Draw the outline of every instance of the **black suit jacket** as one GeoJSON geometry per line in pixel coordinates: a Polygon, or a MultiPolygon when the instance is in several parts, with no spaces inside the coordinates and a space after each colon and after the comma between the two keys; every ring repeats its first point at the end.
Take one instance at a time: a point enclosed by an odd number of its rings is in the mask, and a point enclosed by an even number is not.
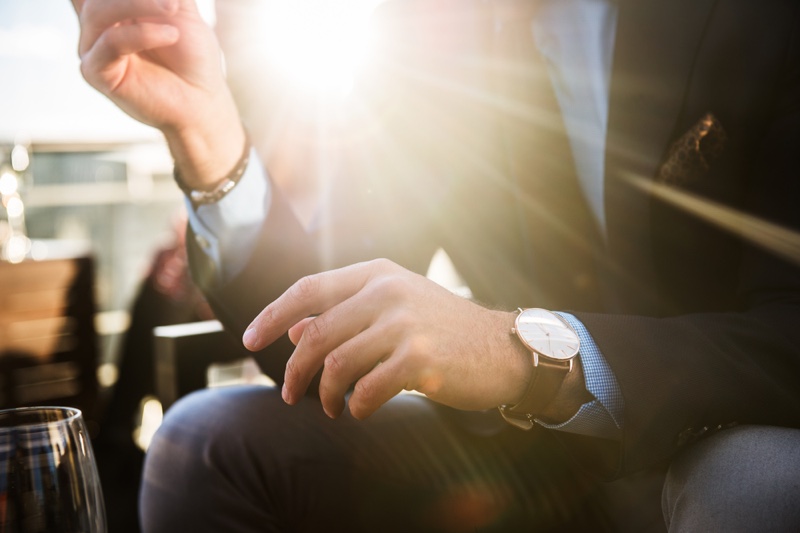
{"type": "MultiPolygon", "coordinates": [[[[436,246],[444,247],[478,299],[490,305],[547,307],[574,311],[589,330],[615,373],[625,399],[624,428],[621,444],[564,435],[564,440],[589,464],[606,475],[622,475],[666,459],[702,434],[736,423],[800,426],[800,246],[795,232],[800,228],[800,4],[785,0],[620,0],[612,74],[605,176],[606,237],[595,227],[577,181],[558,112],[547,102],[549,89],[528,39],[513,35],[527,27],[526,14],[516,11],[498,35],[495,6],[480,1],[440,2],[397,0],[384,5],[376,19],[383,37],[377,60],[361,81],[345,136],[337,138],[343,160],[318,230],[304,231],[277,190],[257,248],[243,274],[220,288],[213,285],[210,264],[189,241],[195,277],[207,290],[219,316],[237,335],[266,304],[302,275],[374,257],[385,256],[423,273],[436,246]]],[[[263,367],[280,381],[288,345],[285,338],[259,358],[263,367]]],[[[527,3],[505,2],[513,12],[527,3]]]]}

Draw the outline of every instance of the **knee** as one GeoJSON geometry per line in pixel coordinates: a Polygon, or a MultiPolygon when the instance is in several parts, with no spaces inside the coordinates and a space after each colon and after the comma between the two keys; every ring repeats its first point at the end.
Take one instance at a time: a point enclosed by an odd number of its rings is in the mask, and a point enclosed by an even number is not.
{"type": "Polygon", "coordinates": [[[201,521],[206,517],[216,515],[222,505],[233,505],[229,498],[252,493],[243,483],[247,483],[251,465],[245,464],[247,458],[251,456],[253,442],[260,439],[252,434],[256,429],[263,429],[263,425],[254,421],[270,420],[272,407],[282,403],[278,392],[269,388],[247,388],[211,389],[194,393],[182,399],[168,411],[147,452],[140,491],[140,511],[143,529],[147,531],[169,531],[173,527],[186,528],[194,520],[201,521]],[[254,419],[254,411],[259,411],[259,417],[254,419]]]}
{"type": "Polygon", "coordinates": [[[666,524],[670,531],[766,531],[800,530],[800,430],[784,428],[756,426],[739,426],[716,434],[696,444],[674,460],[670,467],[662,492],[662,507],[666,524]]]}
{"type": "Polygon", "coordinates": [[[172,469],[187,467],[184,463],[196,461],[206,462],[215,456],[238,452],[245,442],[251,429],[255,426],[254,411],[257,405],[261,417],[268,420],[272,418],[270,405],[282,403],[276,390],[260,387],[205,389],[191,394],[181,399],[168,410],[161,425],[155,434],[147,453],[147,462],[152,469],[153,463],[172,469]]]}

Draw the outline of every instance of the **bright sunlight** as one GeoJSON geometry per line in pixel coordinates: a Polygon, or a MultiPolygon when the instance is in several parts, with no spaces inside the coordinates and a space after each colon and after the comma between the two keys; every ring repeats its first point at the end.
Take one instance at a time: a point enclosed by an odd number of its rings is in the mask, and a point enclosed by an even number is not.
{"type": "Polygon", "coordinates": [[[374,7],[380,0],[283,0],[263,3],[260,9],[261,44],[288,81],[302,92],[347,94],[352,86],[354,73],[363,59],[368,45],[368,19],[374,7]]]}

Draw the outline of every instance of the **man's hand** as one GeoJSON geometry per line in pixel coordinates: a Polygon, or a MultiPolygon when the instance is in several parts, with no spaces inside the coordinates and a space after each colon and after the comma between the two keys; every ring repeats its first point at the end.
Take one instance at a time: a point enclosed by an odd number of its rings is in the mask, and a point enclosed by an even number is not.
{"type": "Polygon", "coordinates": [[[189,186],[209,189],[232,168],[242,151],[244,135],[235,105],[225,82],[220,50],[213,32],[202,19],[193,0],[72,0],[80,21],[81,31],[79,46],[82,74],[89,83],[135,119],[162,130],[189,186]]]}
{"type": "Polygon", "coordinates": [[[489,310],[451,293],[428,279],[410,272],[387,260],[377,260],[306,277],[296,283],[258,315],[244,335],[244,344],[251,350],[260,350],[287,331],[297,346],[286,367],[283,397],[290,405],[300,400],[316,372],[323,366],[319,392],[324,410],[331,417],[337,417],[345,407],[344,397],[354,382],[355,386],[349,401],[350,412],[357,418],[365,418],[403,389],[419,391],[435,401],[465,410],[481,410],[519,401],[532,374],[531,356],[510,333],[514,320],[513,313],[489,310]]]}

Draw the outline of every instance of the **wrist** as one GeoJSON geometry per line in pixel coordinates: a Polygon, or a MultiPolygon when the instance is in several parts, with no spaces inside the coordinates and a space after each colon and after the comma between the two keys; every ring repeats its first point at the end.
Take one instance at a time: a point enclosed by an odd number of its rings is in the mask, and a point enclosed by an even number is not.
{"type": "Polygon", "coordinates": [[[194,189],[186,184],[179,167],[176,165],[174,171],[174,177],[177,184],[191,202],[195,209],[202,205],[212,204],[218,202],[234,189],[247,170],[249,162],[251,150],[251,144],[248,136],[245,134],[245,141],[241,149],[241,155],[233,167],[218,183],[212,190],[202,190],[194,189]]]}
{"type": "Polygon", "coordinates": [[[565,422],[569,420],[578,412],[582,405],[595,399],[593,395],[586,389],[582,365],[579,356],[574,361],[574,370],[566,375],[563,383],[553,400],[544,407],[539,417],[544,422],[550,424],[557,424],[565,422]]]}
{"type": "MultiPolygon", "coordinates": [[[[536,308],[520,309],[510,333],[519,340],[529,354],[527,363],[532,369],[531,376],[521,397],[514,403],[499,404],[500,413],[507,422],[522,429],[531,429],[536,419],[567,416],[565,412],[573,408],[572,399],[576,384],[582,382],[582,373],[578,356],[580,345],[579,336],[572,327],[563,317],[545,309],[536,308]],[[566,404],[560,399],[569,398],[566,404]]],[[[579,403],[575,411],[580,407],[579,403]]]]}
{"type": "Polygon", "coordinates": [[[201,191],[212,191],[222,183],[240,160],[243,147],[247,141],[247,136],[234,105],[231,100],[216,108],[222,110],[207,117],[199,118],[189,125],[181,127],[169,127],[161,128],[175,162],[176,171],[180,174],[183,188],[201,191]]]}
{"type": "Polygon", "coordinates": [[[524,396],[533,377],[533,367],[531,363],[531,353],[521,343],[508,333],[512,328],[517,313],[503,313],[508,316],[496,330],[500,335],[509,355],[508,371],[504,397],[500,402],[501,405],[517,405],[524,396]]]}

